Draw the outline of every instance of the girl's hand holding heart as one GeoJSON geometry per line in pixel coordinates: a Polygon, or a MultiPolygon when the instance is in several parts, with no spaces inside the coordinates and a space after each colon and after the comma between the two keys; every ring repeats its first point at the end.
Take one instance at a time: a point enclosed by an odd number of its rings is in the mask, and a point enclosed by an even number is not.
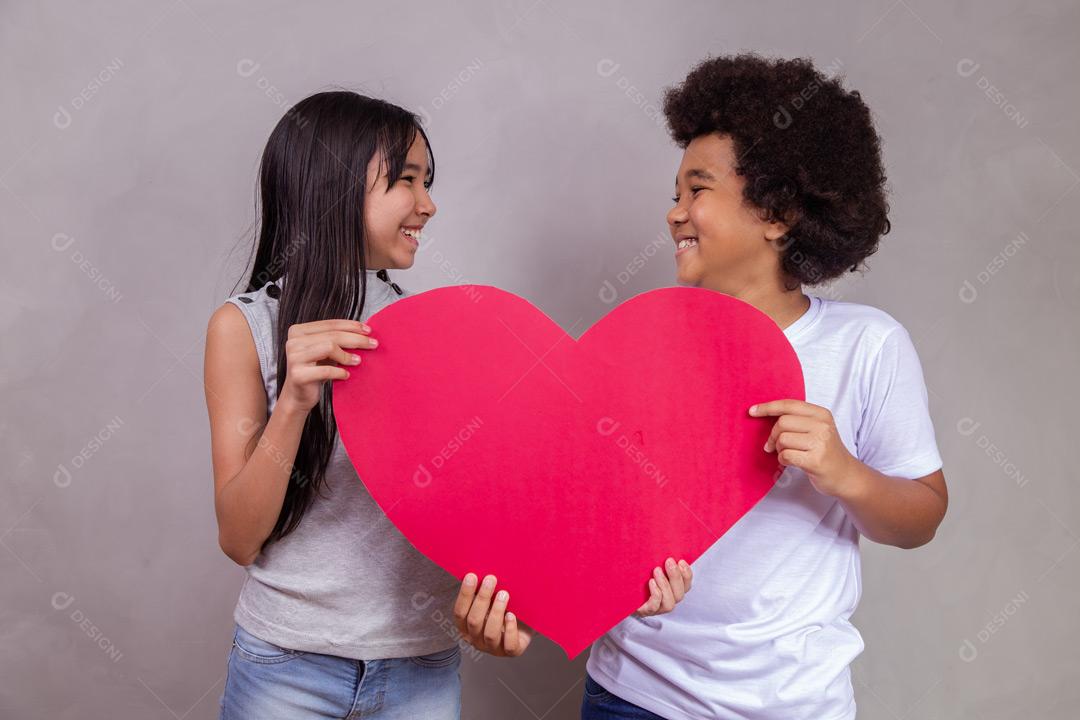
{"type": "Polygon", "coordinates": [[[288,338],[285,344],[287,372],[280,400],[306,412],[319,403],[323,382],[348,378],[350,373],[342,366],[351,367],[361,363],[360,355],[347,351],[353,349],[374,349],[379,342],[369,336],[371,328],[362,322],[343,319],[333,319],[291,325],[288,330],[288,338]]]}

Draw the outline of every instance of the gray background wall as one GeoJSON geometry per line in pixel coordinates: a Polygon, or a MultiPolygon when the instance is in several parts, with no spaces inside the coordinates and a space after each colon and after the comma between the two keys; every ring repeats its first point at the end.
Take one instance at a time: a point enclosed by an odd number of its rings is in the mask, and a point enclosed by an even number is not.
{"type": "MultiPolygon", "coordinates": [[[[6,97],[0,153],[3,500],[0,504],[0,716],[7,718],[213,718],[222,686],[232,609],[243,573],[217,550],[201,367],[206,320],[242,273],[258,154],[277,119],[300,97],[335,84],[378,94],[427,114],[439,165],[433,240],[405,278],[417,290],[463,281],[493,284],[521,294],[578,333],[611,309],[600,294],[610,284],[621,298],[673,282],[673,259],[661,235],[679,153],[666,136],[658,106],[662,90],[705,55],[747,49],[814,60],[841,70],[876,112],[893,189],[894,227],[867,273],[818,292],[887,309],[910,329],[922,357],[952,496],[951,511],[935,542],[914,552],[864,545],[865,595],[856,619],[868,646],[853,668],[861,718],[1073,718],[1080,700],[1077,608],[1080,495],[1066,467],[1075,458],[1080,250],[1070,217],[1080,198],[1080,139],[1077,134],[1080,9],[1068,2],[785,2],[575,3],[559,0],[446,3],[212,3],[205,0],[93,3],[5,2],[0,13],[0,84],[6,97]],[[625,272],[639,253],[646,259],[638,272],[625,272]]],[[[567,663],[555,646],[541,640],[523,659],[465,661],[465,718],[576,718],[584,662],[567,663]]]]}

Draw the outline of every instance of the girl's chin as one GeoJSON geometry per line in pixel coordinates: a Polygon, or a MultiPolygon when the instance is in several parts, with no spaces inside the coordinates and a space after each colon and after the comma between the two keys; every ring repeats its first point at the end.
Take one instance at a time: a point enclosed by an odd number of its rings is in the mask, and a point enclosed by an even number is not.
{"type": "Polygon", "coordinates": [[[406,270],[412,267],[414,263],[414,257],[410,254],[394,255],[387,264],[388,269],[393,270],[406,270]]]}
{"type": "Polygon", "coordinates": [[[377,263],[369,260],[368,265],[369,268],[386,268],[390,270],[404,270],[412,267],[414,263],[416,251],[412,248],[404,247],[395,247],[389,252],[380,253],[382,260],[377,263]]]}

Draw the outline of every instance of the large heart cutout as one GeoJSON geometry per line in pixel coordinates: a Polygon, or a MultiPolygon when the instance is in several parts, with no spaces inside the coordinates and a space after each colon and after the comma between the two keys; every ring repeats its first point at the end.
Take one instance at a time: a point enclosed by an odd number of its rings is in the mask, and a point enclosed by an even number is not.
{"type": "Polygon", "coordinates": [[[805,398],[801,368],[795,352],[775,322],[747,303],[713,291],[680,287],[645,292],[619,305],[575,341],[545,314],[520,297],[493,287],[468,285],[438,289],[399,299],[367,320],[380,348],[365,353],[349,379],[333,384],[334,411],[344,446],[369,492],[408,540],[420,551],[460,579],[468,572],[494,575],[511,596],[510,609],[573,657],[646,601],[651,570],[670,556],[693,562],[771,490],[778,475],[777,456],[763,451],[773,420],[748,416],[751,404],[784,398],[805,398]]]}

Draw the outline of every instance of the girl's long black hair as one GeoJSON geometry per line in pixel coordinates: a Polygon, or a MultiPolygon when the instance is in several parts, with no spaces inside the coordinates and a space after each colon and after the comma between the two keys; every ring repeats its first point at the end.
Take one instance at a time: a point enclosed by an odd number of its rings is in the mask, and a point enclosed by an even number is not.
{"type": "MultiPolygon", "coordinates": [[[[276,327],[277,391],[279,397],[287,375],[285,346],[290,325],[335,318],[360,319],[367,290],[366,239],[363,217],[368,163],[378,153],[387,164],[389,188],[400,178],[408,151],[419,132],[429,147],[430,181],[434,178],[434,159],[417,115],[385,101],[342,90],[316,93],[293,106],[273,129],[261,158],[257,207],[261,219],[256,240],[254,264],[245,292],[253,292],[285,275],[286,281],[277,284],[279,306],[276,327]]],[[[332,383],[327,382],[305,423],[280,514],[264,546],[295,531],[322,486],[338,433],[332,410],[332,383]]]]}

